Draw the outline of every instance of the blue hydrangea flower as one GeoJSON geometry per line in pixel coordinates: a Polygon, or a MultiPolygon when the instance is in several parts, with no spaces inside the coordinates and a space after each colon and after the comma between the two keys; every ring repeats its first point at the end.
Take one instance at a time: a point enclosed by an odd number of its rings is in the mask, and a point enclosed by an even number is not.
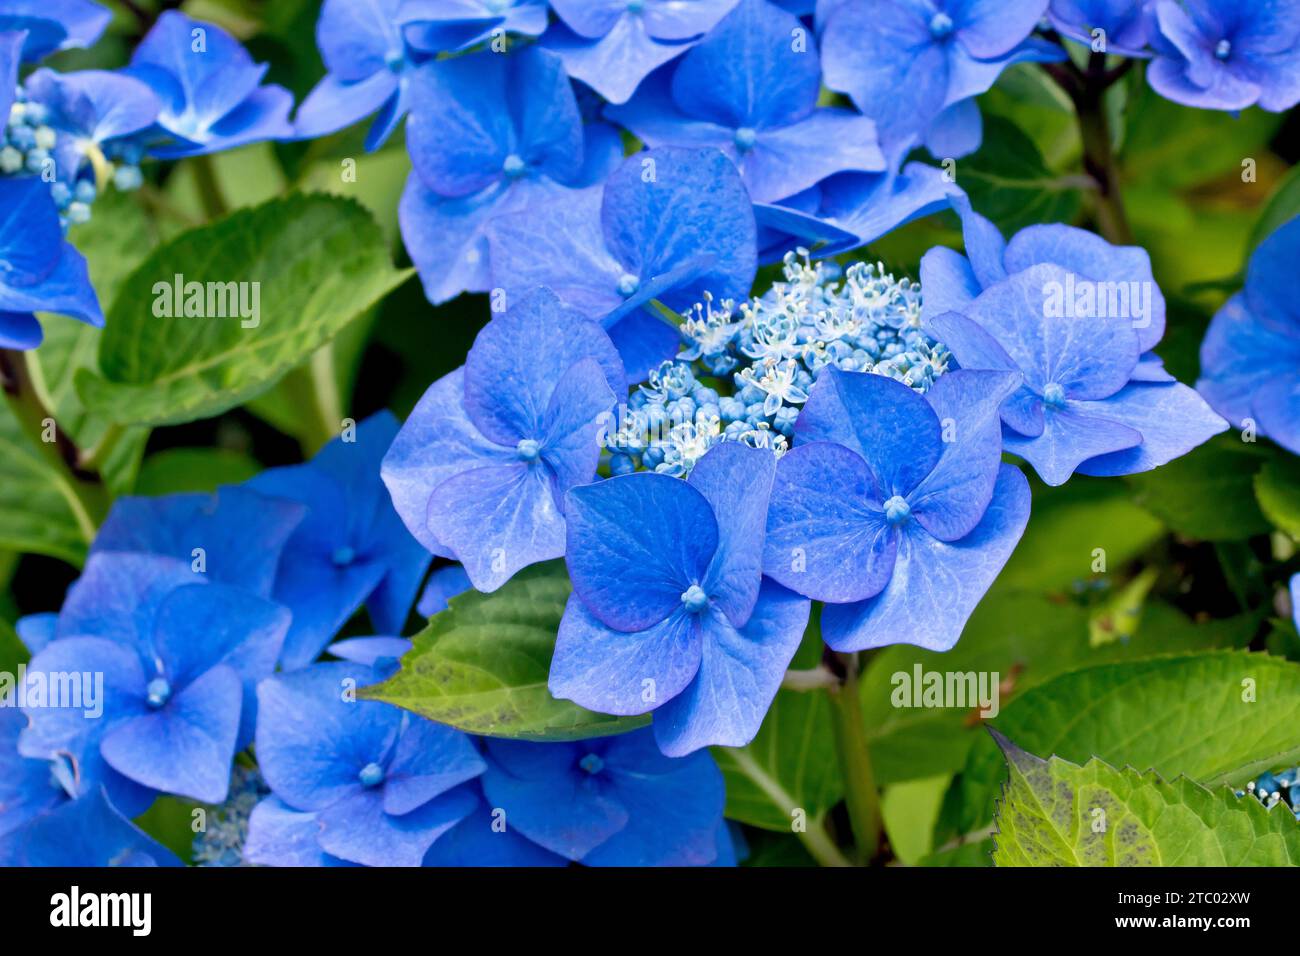
{"type": "Polygon", "coordinates": [[[257,803],[270,794],[258,770],[242,766],[237,763],[233,768],[228,796],[225,802],[207,812],[203,827],[192,842],[192,857],[194,865],[206,867],[234,867],[246,865],[243,859],[243,848],[247,839],[248,821],[257,803]]]}
{"type": "Polygon", "coordinates": [[[502,813],[505,826],[552,853],[589,866],[695,866],[711,864],[731,846],[721,819],[725,798],[723,778],[711,755],[704,750],[679,759],[661,755],[650,728],[620,735],[572,743],[536,743],[488,738],[483,741],[487,766],[481,782],[488,805],[502,813]]]}
{"type": "Polygon", "coordinates": [[[538,35],[546,28],[546,0],[325,0],[316,27],[317,44],[328,72],[300,105],[293,126],[299,138],[314,138],[338,131],[377,113],[365,141],[367,151],[379,148],[401,122],[410,107],[410,87],[415,68],[442,52],[463,50],[484,40],[494,31],[538,35]]]}
{"type": "Polygon", "coordinates": [[[268,66],[255,63],[240,43],[219,27],[192,19],[176,11],[165,11],[137,47],[125,73],[149,85],[162,105],[150,142],[150,153],[157,158],[171,159],[217,152],[263,140],[288,138],[293,134],[289,116],[293,103],[292,93],[276,84],[260,85],[268,66]]]}
{"type": "Polygon", "coordinates": [[[450,599],[470,589],[472,585],[464,568],[458,564],[449,564],[435,569],[430,575],[417,605],[417,612],[420,616],[428,618],[448,608],[450,599]]]}
{"type": "Polygon", "coordinates": [[[565,867],[570,862],[566,857],[553,853],[524,836],[484,800],[477,809],[436,841],[425,856],[424,865],[430,867],[565,867]]]}
{"type": "Polygon", "coordinates": [[[131,136],[149,128],[158,116],[160,104],[150,87],[131,77],[106,71],[90,70],[66,74],[40,68],[27,79],[25,86],[29,103],[38,103],[44,108],[46,124],[60,134],[54,153],[59,181],[75,187],[86,163],[92,166],[93,178],[107,173],[105,149],[109,141],[131,136]]]}
{"type": "Polygon", "coordinates": [[[655,713],[653,730],[661,751],[678,757],[711,745],[744,746],[754,737],[800,641],[810,611],[810,603],[761,575],[768,496],[777,462],[769,451],[723,442],[699,459],[686,481],[652,473],[632,474],[573,489],[567,497],[568,529],[566,560],[574,587],[558,632],[548,685],[553,695],[599,712],[624,715],[655,713]]]}
{"type": "Polygon", "coordinates": [[[611,103],[625,103],[640,83],[653,70],[689,49],[692,43],[708,32],[735,6],[737,0],[563,0],[552,0],[551,5],[560,19],[543,37],[542,43],[562,56],[567,73],[591,87],[611,103]]]}
{"type": "Polygon", "coordinates": [[[439,836],[474,810],[479,801],[473,789],[462,785],[483,773],[485,764],[468,736],[383,703],[356,699],[356,689],[373,681],[375,675],[363,666],[344,662],[323,664],[266,679],[259,685],[256,748],[261,773],[275,795],[253,810],[245,853],[250,862],[269,865],[320,865],[323,856],[368,866],[419,866],[427,850],[439,836]]]}
{"type": "Polygon", "coordinates": [[[176,855],[143,832],[113,806],[102,791],[94,791],[76,800],[68,801],[9,833],[0,842],[0,867],[178,866],[184,865],[176,855]]]}
{"type": "Polygon", "coordinates": [[[570,194],[544,208],[496,220],[489,230],[493,284],[513,296],[545,284],[569,305],[603,324],[618,348],[629,375],[639,381],[676,351],[678,336],[674,326],[644,308],[654,299],[678,310],[690,308],[708,292],[719,299],[746,297],[756,270],[756,230],[751,201],[733,164],[717,149],[658,148],[630,156],[603,186],[570,194]]]}
{"type": "Polygon", "coordinates": [[[245,487],[226,486],[213,493],[186,493],[153,498],[127,496],[117,499],[91,545],[91,554],[106,552],[136,552],[163,555],[180,560],[212,580],[250,591],[259,597],[270,598],[284,546],[307,513],[307,508],[298,502],[269,497],[245,487]]]}
{"type": "Polygon", "coordinates": [[[842,108],[817,108],[822,71],[814,40],[797,50],[791,35],[804,30],[796,17],[763,0],[743,0],[702,41],[672,65],[654,73],[627,104],[607,109],[606,114],[650,146],[717,146],[735,162],[754,202],[770,202],[799,193],[835,173],[847,171],[881,172],[886,164],[877,142],[874,122],[842,108]]]}
{"type": "Polygon", "coordinates": [[[1190,0],[1184,3],[1161,0],[1153,4],[1159,30],[1151,39],[1157,54],[1146,73],[1149,83],[1161,96],[1187,106],[1236,111],[1255,105],[1273,112],[1285,111],[1300,102],[1300,0],[1264,0],[1244,5],[1236,0],[1190,0]]]}
{"type": "Polygon", "coordinates": [[[1292,605],[1294,622],[1298,630],[1300,630],[1300,573],[1291,578],[1290,585],[1290,596],[1292,605]]]}
{"type": "Polygon", "coordinates": [[[1156,28],[1153,5],[1147,0],[1052,0],[1048,14],[1052,25],[1058,32],[1091,48],[1094,42],[1093,31],[1103,30],[1105,41],[1105,53],[1133,57],[1148,57],[1146,49],[1156,28]]]}
{"type": "Polygon", "coordinates": [[[406,134],[414,171],[408,179],[399,210],[403,238],[430,300],[436,305],[465,291],[480,292],[492,288],[485,228],[497,217],[518,211],[534,222],[545,215],[541,208],[547,199],[563,196],[562,203],[569,202],[570,187],[586,186],[603,178],[623,154],[617,133],[606,125],[584,127],[571,84],[556,56],[533,46],[508,56],[486,51],[427,64],[413,77],[410,95],[412,114],[406,134]]]}
{"type": "Polygon", "coordinates": [[[379,477],[379,465],[398,431],[398,422],[387,410],[369,418],[329,442],[309,463],[267,470],[249,481],[246,486],[262,494],[306,505],[307,514],[284,546],[272,597],[292,610],[293,619],[280,661],[287,670],[310,663],[364,602],[374,627],[381,633],[401,633],[431,557],[406,531],[379,477]]]}
{"type": "Polygon", "coordinates": [[[33,819],[77,797],[81,789],[74,762],[63,755],[57,755],[50,759],[33,759],[21,756],[18,751],[19,735],[28,722],[10,700],[0,710],[0,844],[4,843],[3,837],[33,819]]]}
{"type": "Polygon", "coordinates": [[[549,290],[542,289],[497,315],[478,335],[463,367],[435,382],[417,404],[383,461],[382,474],[398,513],[410,531],[430,552],[459,560],[476,589],[494,591],[522,567],[563,555],[565,546],[564,495],[569,488],[592,480],[599,462],[601,420],[625,388],[622,368],[613,345],[598,326],[562,306],[549,290]]]}
{"type": "Polygon", "coordinates": [[[1055,60],[1064,57],[1059,47],[1027,39],[1046,12],[1047,0],[847,0],[836,5],[824,21],[822,47],[824,82],[829,88],[847,94],[861,111],[877,121],[882,142],[923,139],[935,156],[962,156],[977,149],[982,136],[979,112],[972,98],[988,90],[1007,65],[1024,60],[1055,60]]]}
{"type": "Polygon", "coordinates": [[[878,173],[841,173],[829,177],[816,186],[773,203],[755,203],[754,211],[758,227],[759,261],[764,264],[779,261],[789,252],[801,248],[815,248],[819,257],[831,256],[867,245],[906,223],[952,207],[955,197],[966,196],[959,186],[945,180],[942,170],[920,162],[910,162],[897,171],[898,164],[891,160],[887,169],[878,173]]]}
{"type": "Polygon", "coordinates": [[[115,806],[137,814],[148,803],[147,790],[164,791],[215,804],[225,799],[234,752],[251,738],[255,714],[254,685],[272,670],[290,621],[286,609],[192,572],[187,564],[163,556],[109,553],[91,556],[81,578],[72,586],[58,617],[55,638],[30,661],[28,675],[58,673],[103,674],[102,716],[87,716],[85,701],[23,708],[29,722],[19,741],[24,756],[49,760],[60,754],[71,754],[79,775],[90,786],[104,784],[115,806]]]}
{"type": "Polygon", "coordinates": [[[371,668],[379,679],[385,679],[399,670],[401,658],[412,648],[412,641],[406,638],[391,636],[369,636],[343,639],[330,644],[326,650],[334,657],[371,668]]]}
{"type": "Polygon", "coordinates": [[[990,222],[965,208],[966,258],[946,248],[931,249],[922,260],[921,279],[926,292],[923,311],[929,332],[946,345],[964,368],[1009,369],[1021,372],[1025,383],[1002,407],[1005,449],[1028,460],[1047,484],[1061,485],[1074,473],[1112,477],[1151,470],[1193,449],[1227,426],[1193,390],[1175,381],[1151,350],[1161,339],[1165,326],[1165,301],[1153,279],[1148,254],[1138,247],[1115,247],[1096,235],[1064,225],[1030,226],[1006,242],[990,222]]]}
{"type": "Polygon", "coordinates": [[[38,347],[44,336],[34,311],[63,313],[100,328],[105,321],[83,257],[63,237],[59,214],[48,185],[38,177],[0,178],[0,348],[27,349],[38,347]]]}
{"type": "Polygon", "coordinates": [[[796,446],[780,460],[773,489],[763,561],[764,573],[787,587],[826,603],[821,618],[822,637],[835,650],[850,651],[909,642],[936,651],[954,646],[968,618],[1007,560],[1027,524],[1030,505],[1028,483],[1016,468],[1002,464],[998,405],[1020,385],[1017,373],[958,371],[943,374],[923,396],[888,377],[833,369],[820,378],[796,424],[796,446]]]}
{"type": "Polygon", "coordinates": [[[24,62],[35,62],[58,50],[93,46],[111,22],[112,12],[91,0],[7,0],[0,12],[0,32],[25,32],[22,58],[24,62]]]}
{"type": "Polygon", "coordinates": [[[1212,407],[1235,427],[1244,429],[1254,424],[1257,432],[1300,455],[1300,284],[1296,277],[1296,264],[1300,259],[1300,217],[1286,223],[1260,244],[1251,257],[1244,290],[1231,298],[1215,316],[1200,349],[1202,376],[1196,387],[1212,407]]]}

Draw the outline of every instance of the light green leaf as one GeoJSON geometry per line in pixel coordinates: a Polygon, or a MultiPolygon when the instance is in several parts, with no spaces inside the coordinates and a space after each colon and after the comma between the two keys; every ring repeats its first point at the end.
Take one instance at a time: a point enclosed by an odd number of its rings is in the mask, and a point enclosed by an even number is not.
{"type": "Polygon", "coordinates": [[[81,565],[96,528],[94,517],[88,513],[70,485],[72,479],[49,458],[54,446],[38,446],[24,430],[6,402],[0,400],[0,548],[46,555],[81,565]]]}
{"type": "Polygon", "coordinates": [[[978,704],[960,708],[894,707],[895,674],[914,678],[915,671],[951,673],[996,674],[1001,687],[1000,706],[1007,708],[1021,695],[1064,672],[1101,663],[1213,648],[1238,646],[1248,640],[1259,624],[1256,618],[1242,618],[1227,626],[1195,626],[1177,610],[1155,603],[1142,604],[1136,624],[1126,637],[1097,645],[1092,641],[1090,612],[1079,604],[1054,601],[1038,595],[997,592],[990,594],[975,611],[955,648],[942,654],[906,645],[893,645],[875,654],[861,680],[862,706],[877,779],[882,785],[961,770],[972,747],[984,740],[978,704]]]}
{"type": "Polygon", "coordinates": [[[1253,478],[1267,460],[1269,453],[1261,447],[1241,442],[1235,433],[1231,432],[1196,449],[1187,455],[1152,471],[1125,479],[1133,489],[1135,502],[1160,518],[1172,529],[1191,538],[1212,541],[1237,541],[1269,532],[1270,526],[1261,511],[1254,495],[1253,478]]]}
{"type": "Polygon", "coordinates": [[[1010,776],[998,809],[994,859],[996,866],[1293,866],[1300,863],[1300,826],[1286,807],[1270,811],[1254,798],[1239,798],[1226,786],[1207,789],[1184,776],[1168,782],[1155,773],[1143,774],[1132,768],[1117,770],[1096,757],[1081,766],[1054,756],[1046,761],[1001,738],[1010,776]]]}
{"type": "Polygon", "coordinates": [[[111,311],[99,349],[99,376],[82,370],[76,385],[86,404],[125,424],[172,424],[217,415],[267,390],[284,374],[330,340],[352,320],[407,278],[409,271],[394,270],[375,221],[355,202],[316,194],[295,195],[234,213],[215,224],[186,232],[157,250],[128,278],[111,311]],[[240,286],[249,297],[258,290],[258,319],[184,316],[174,302],[171,316],[155,317],[155,284],[171,285],[178,274],[187,282],[257,284],[240,286]]]}
{"type": "MultiPolygon", "coordinates": [[[[754,740],[744,748],[714,747],[712,751],[727,780],[727,817],[772,831],[790,833],[801,809],[807,830],[821,830],[826,813],[843,795],[836,752],[830,702],[824,690],[799,691],[780,689],[754,740]]],[[[820,662],[822,643],[818,627],[812,626],[790,666],[794,669],[810,669],[820,662]]]]}
{"type": "Polygon", "coordinates": [[[242,453],[223,448],[173,448],[152,455],[142,463],[135,490],[138,495],[157,496],[188,492],[213,492],[222,484],[238,484],[258,474],[261,468],[256,460],[242,453]]]}
{"type": "Polygon", "coordinates": [[[1300,540],[1300,459],[1288,455],[1266,463],[1254,477],[1254,487],[1259,506],[1266,517],[1279,529],[1293,538],[1300,540]]]}
{"type": "MultiPolygon", "coordinates": [[[[992,724],[1001,732],[1032,752],[1053,754],[1080,764],[1095,756],[1114,765],[1154,770],[1168,780],[1182,774],[1201,782],[1242,784],[1263,770],[1293,765],[1300,759],[1300,740],[1295,731],[1300,715],[1300,665],[1264,654],[1224,651],[1108,664],[1066,673],[1013,700],[992,724]]],[[[960,813],[950,821],[957,833],[974,831],[992,819],[993,797],[1002,778],[1001,760],[992,742],[982,741],[972,751],[960,782],[960,813]]]]}
{"type": "Polygon", "coordinates": [[[449,608],[432,618],[403,659],[401,670],[381,684],[363,689],[362,696],[391,703],[427,718],[474,734],[537,740],[571,740],[623,732],[648,723],[647,717],[624,718],[594,713],[552,697],[546,685],[556,634],[571,587],[562,561],[527,567],[496,592],[488,594],[472,591],[451,599],[449,608]]]}

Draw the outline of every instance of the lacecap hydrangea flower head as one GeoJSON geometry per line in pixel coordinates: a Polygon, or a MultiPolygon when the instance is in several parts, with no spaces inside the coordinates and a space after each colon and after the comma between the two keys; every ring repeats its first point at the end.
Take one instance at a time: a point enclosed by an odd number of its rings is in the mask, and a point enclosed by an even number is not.
{"type": "Polygon", "coordinates": [[[1283,225],[1259,245],[1250,258],[1244,290],[1231,297],[1215,316],[1200,349],[1202,377],[1196,388],[1235,428],[1252,429],[1295,454],[1300,454],[1300,289],[1295,267],[1300,258],[1300,217],[1283,225]]]}

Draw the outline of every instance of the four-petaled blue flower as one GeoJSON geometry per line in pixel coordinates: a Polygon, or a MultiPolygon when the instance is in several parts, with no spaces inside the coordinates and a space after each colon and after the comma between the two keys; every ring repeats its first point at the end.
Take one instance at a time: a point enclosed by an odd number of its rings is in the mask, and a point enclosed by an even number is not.
{"type": "Polygon", "coordinates": [[[622,367],[612,343],[599,327],[561,304],[544,288],[514,304],[480,331],[463,367],[435,382],[417,404],[383,461],[382,474],[398,513],[410,531],[430,552],[459,560],[476,589],[494,591],[523,566],[562,556],[565,546],[564,494],[569,488],[593,479],[601,451],[599,436],[605,416],[625,389],[622,367]]]}
{"type": "Polygon", "coordinates": [[[1025,384],[1001,407],[1005,449],[1028,460],[1048,485],[1061,485],[1075,472],[1106,477],[1149,471],[1189,451],[1228,427],[1192,389],[1175,381],[1151,350],[1161,339],[1165,326],[1165,302],[1153,279],[1148,254],[1137,247],[1115,247],[1092,233],[1062,225],[1030,226],[1006,243],[993,225],[964,207],[967,259],[944,247],[933,249],[922,259],[923,311],[929,332],[950,349],[964,368],[1017,370],[1025,384]]]}
{"type": "Polygon", "coordinates": [[[0,867],[114,867],[182,866],[182,862],[174,853],[147,835],[115,808],[102,791],[94,791],[78,799],[65,802],[6,835],[0,842],[0,867]]]}
{"type": "Polygon", "coordinates": [[[59,213],[47,182],[34,177],[0,178],[0,348],[31,349],[39,345],[44,335],[33,312],[40,311],[69,315],[96,327],[104,325],[104,318],[83,257],[63,237],[59,213]]]}
{"type": "Polygon", "coordinates": [[[716,148],[688,149],[666,147],[634,154],[603,185],[571,194],[542,208],[496,220],[489,230],[493,284],[514,296],[543,285],[551,289],[569,305],[603,324],[618,348],[629,377],[638,382],[676,353],[679,339],[675,326],[645,308],[655,299],[676,310],[690,309],[708,292],[718,299],[747,297],[757,267],[756,229],[751,201],[734,165],[716,148]]]}
{"type": "Polygon", "coordinates": [[[562,56],[567,73],[591,87],[612,104],[626,102],[644,78],[656,68],[681,54],[710,30],[733,8],[738,0],[551,0],[551,5],[560,19],[543,37],[542,43],[562,56]]]}
{"type": "Polygon", "coordinates": [[[584,128],[572,86],[558,59],[547,51],[532,47],[507,55],[486,51],[426,64],[413,76],[410,94],[412,114],[406,133],[413,166],[399,209],[402,234],[430,301],[437,305],[465,291],[480,292],[492,288],[485,228],[497,217],[518,211],[553,234],[565,228],[563,223],[547,224],[543,204],[554,196],[569,204],[571,189],[599,181],[622,158],[622,145],[615,130],[602,123],[584,128]]]}
{"type": "Polygon", "coordinates": [[[812,40],[798,47],[794,38],[805,31],[797,18],[764,0],[742,0],[705,39],[677,61],[653,74],[626,105],[609,107],[605,114],[627,128],[649,146],[715,146],[736,162],[753,201],[768,202],[788,197],[814,186],[828,176],[842,171],[879,172],[886,168],[872,120],[844,108],[817,107],[821,78],[820,60],[812,40]]]}
{"type": "Polygon", "coordinates": [[[678,757],[711,745],[744,746],[754,737],[800,641],[809,615],[810,603],[761,575],[768,498],[777,461],[770,451],[731,442],[716,445],[699,460],[686,481],[652,473],[636,473],[573,489],[567,497],[568,538],[565,556],[574,588],[559,628],[549,679],[551,694],[600,712],[623,715],[655,713],[653,729],[661,751],[678,757]]]}
{"type": "MultiPolygon", "coordinates": [[[[487,738],[483,740],[487,769],[480,782],[488,805],[501,811],[505,824],[535,844],[559,856],[590,866],[703,866],[731,853],[730,840],[723,821],[724,787],[722,775],[709,752],[702,751],[680,759],[661,755],[649,728],[620,735],[571,743],[538,743],[487,738]]],[[[490,818],[475,819],[473,825],[490,829],[490,818]]]]}
{"type": "Polygon", "coordinates": [[[372,866],[419,866],[436,839],[475,809],[479,801],[474,789],[463,785],[484,772],[485,764],[468,736],[383,703],[356,699],[357,689],[374,681],[373,671],[349,662],[321,664],[266,679],[259,685],[256,748],[260,769],[273,795],[258,805],[251,816],[245,854],[250,863],[281,866],[334,865],[344,862],[372,866]]]}
{"type": "Polygon", "coordinates": [[[97,176],[102,169],[104,162],[103,146],[112,140],[131,136],[149,128],[158,116],[160,104],[150,87],[135,78],[106,71],[92,70],[63,74],[41,68],[26,80],[28,101],[42,104],[46,113],[45,123],[60,135],[54,152],[58,180],[74,187],[85,162],[90,162],[97,176]]]}
{"type": "Polygon", "coordinates": [[[830,369],[819,378],[796,424],[796,446],[780,460],[774,485],[763,561],[765,574],[808,597],[826,602],[821,619],[822,637],[837,651],[853,651],[902,642],[945,651],[955,644],[969,616],[1011,554],[1029,520],[1029,485],[1019,470],[1001,463],[998,404],[1020,384],[1017,373],[958,370],[942,375],[923,396],[897,381],[879,375],[830,369]]]}
{"type": "Polygon", "coordinates": [[[149,85],[162,105],[152,135],[141,134],[155,157],[169,159],[213,153],[264,140],[289,138],[293,132],[288,118],[293,104],[293,94],[276,84],[260,85],[268,65],[255,63],[240,43],[216,25],[197,21],[175,11],[165,11],[136,49],[125,73],[149,85]]]}
{"type": "Polygon", "coordinates": [[[280,661],[287,670],[310,664],[364,601],[376,631],[387,634],[401,633],[431,556],[407,532],[391,503],[379,475],[379,465],[397,433],[399,423],[385,410],[343,431],[306,464],[270,469],[250,480],[245,486],[266,495],[306,505],[307,513],[283,548],[272,596],[293,611],[293,620],[280,661]]]}
{"type": "Polygon", "coordinates": [[[0,10],[0,33],[23,33],[22,61],[35,62],[58,50],[90,47],[97,41],[112,20],[112,12],[91,0],[7,0],[0,10]]]}
{"type": "Polygon", "coordinates": [[[1024,60],[1057,60],[1064,57],[1060,47],[1028,39],[1046,11],[1048,0],[844,0],[823,17],[822,59],[826,86],[849,96],[862,112],[877,121],[882,142],[924,140],[934,156],[961,156],[978,148],[982,135],[980,115],[973,97],[987,91],[1007,65],[1024,60]]]}
{"type": "Polygon", "coordinates": [[[58,617],[54,637],[31,661],[28,675],[41,675],[47,685],[58,674],[82,675],[82,682],[102,679],[102,700],[58,700],[58,706],[25,706],[29,724],[20,737],[21,754],[47,760],[69,754],[85,787],[105,786],[114,805],[125,812],[138,813],[150,802],[150,791],[163,791],[211,803],[221,802],[226,795],[234,753],[251,739],[255,716],[254,684],[272,671],[290,621],[288,610],[225,584],[212,583],[182,562],[158,555],[106,553],[91,557],[81,578],[72,586],[58,617]]]}
{"type": "Polygon", "coordinates": [[[1234,111],[1254,105],[1278,113],[1300,103],[1300,0],[1262,0],[1250,4],[1233,0],[1191,0],[1185,3],[1160,0],[1153,5],[1159,30],[1151,38],[1156,54],[1146,74],[1151,86],[1164,97],[1187,106],[1234,111]]]}
{"type": "Polygon", "coordinates": [[[1300,259],[1300,216],[1285,224],[1260,244],[1251,257],[1244,290],[1231,298],[1214,318],[1200,349],[1202,376],[1196,387],[1212,407],[1235,427],[1259,432],[1295,454],[1300,454],[1300,285],[1295,268],[1300,259]]]}

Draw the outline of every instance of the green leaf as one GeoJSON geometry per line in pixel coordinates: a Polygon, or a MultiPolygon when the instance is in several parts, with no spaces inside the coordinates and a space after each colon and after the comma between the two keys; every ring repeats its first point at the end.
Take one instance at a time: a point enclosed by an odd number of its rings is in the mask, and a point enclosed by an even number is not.
{"type": "Polygon", "coordinates": [[[1300,864],[1300,828],[1287,808],[1270,812],[1256,799],[1239,797],[1222,785],[1210,790],[1183,776],[1168,782],[1155,773],[1142,774],[1130,767],[1120,771],[1095,758],[1080,766],[1056,756],[1044,760],[1000,738],[1010,775],[996,819],[994,863],[1000,866],[1291,866],[1300,864]]]}
{"type": "Polygon", "coordinates": [[[72,479],[50,459],[54,446],[35,446],[7,403],[0,400],[0,548],[47,555],[79,566],[84,560],[87,548],[96,530],[95,520],[86,510],[69,483],[72,479]]]}
{"type": "Polygon", "coordinates": [[[1283,456],[1266,463],[1254,477],[1254,489],[1260,507],[1265,517],[1279,529],[1293,538],[1300,540],[1300,459],[1290,456],[1283,456]]]}
{"type": "Polygon", "coordinates": [[[292,196],[236,212],[215,224],[188,231],[157,250],[128,278],[111,311],[99,349],[99,376],[81,370],[76,385],[85,403],[124,424],[175,424],[222,413],[269,389],[284,374],[330,340],[351,321],[407,278],[410,272],[393,269],[375,221],[355,202],[316,194],[292,196]],[[188,283],[257,283],[241,287],[249,297],[258,289],[258,322],[250,327],[237,315],[227,318],[177,315],[155,316],[155,286],[170,286],[178,274],[188,283]]]}
{"type": "Polygon", "coordinates": [[[989,116],[985,118],[983,144],[977,153],[957,163],[957,182],[967,191],[974,206],[1009,235],[1028,225],[1043,223],[1068,222],[1076,215],[1081,201],[1077,182],[1056,175],[1049,170],[1033,141],[1010,122],[997,116],[989,116]]]}
{"type": "Polygon", "coordinates": [[[1252,250],[1279,228],[1300,214],[1300,166],[1293,166],[1277,185],[1255,224],[1249,247],[1252,250]]]}
{"type": "Polygon", "coordinates": [[[1201,446],[1185,456],[1155,470],[1125,479],[1133,489],[1135,502],[1164,521],[1171,529],[1194,539],[1213,541],[1236,541],[1270,532],[1270,526],[1255,498],[1253,478],[1268,459],[1270,452],[1256,445],[1242,442],[1236,433],[1230,432],[1201,446]]]}
{"type": "Polygon", "coordinates": [[[1148,183],[1166,190],[1182,189],[1242,171],[1243,158],[1261,155],[1251,150],[1263,151],[1283,120],[1283,116],[1252,108],[1237,114],[1184,107],[1165,99],[1144,83],[1135,87],[1134,96],[1128,107],[1122,159],[1125,176],[1130,181],[1148,183]]]}
{"type": "Polygon", "coordinates": [[[933,832],[945,791],[951,779],[947,774],[895,784],[885,788],[881,800],[881,811],[884,828],[895,856],[904,864],[915,865],[933,850],[933,832]]]}
{"type": "Polygon", "coordinates": [[[156,496],[187,492],[210,492],[225,484],[239,484],[258,474],[261,468],[258,462],[246,454],[222,448],[175,448],[159,452],[146,459],[141,467],[135,490],[139,495],[156,496]]]}
{"type": "Polygon", "coordinates": [[[572,740],[623,732],[648,723],[649,717],[624,718],[594,713],[551,696],[546,685],[556,634],[571,587],[562,561],[528,567],[493,594],[470,591],[451,600],[449,608],[432,618],[403,659],[401,670],[382,684],[365,688],[361,696],[391,703],[427,718],[474,734],[536,740],[572,740]]]}
{"type": "Polygon", "coordinates": [[[1153,544],[1165,533],[1160,521],[1133,503],[1123,485],[1111,479],[1094,479],[1076,476],[1065,486],[1051,489],[1036,483],[1031,522],[997,582],[998,588],[1043,591],[1061,590],[1094,577],[1093,567],[1097,559],[1096,549],[1104,550],[1105,566],[1114,572],[1153,544]]]}
{"type": "MultiPolygon", "coordinates": [[[[711,750],[727,781],[727,817],[772,831],[790,833],[797,809],[804,812],[807,829],[821,828],[826,812],[840,799],[843,793],[835,747],[830,702],[824,690],[799,691],[780,689],[754,740],[744,748],[715,747],[711,750]]],[[[811,626],[790,666],[794,669],[814,668],[821,659],[822,641],[818,627],[811,626]]]]}
{"type": "MultiPolygon", "coordinates": [[[[1064,674],[1014,699],[993,723],[1000,732],[1031,751],[1082,763],[1095,756],[1112,764],[1154,770],[1168,780],[1183,774],[1203,783],[1243,783],[1264,770],[1294,765],[1300,757],[1300,740],[1294,731],[1300,716],[1300,665],[1270,655],[1222,651],[1100,665],[1064,674]]],[[[971,832],[992,819],[992,799],[1002,778],[1001,759],[990,741],[981,741],[972,751],[960,782],[960,813],[950,822],[957,832],[971,832]]]]}
{"type": "Polygon", "coordinates": [[[955,648],[942,654],[906,645],[894,645],[876,652],[861,680],[862,705],[877,779],[882,785],[957,771],[965,765],[972,747],[984,740],[977,704],[961,708],[894,707],[895,674],[914,676],[917,666],[924,672],[998,674],[1001,707],[1012,707],[1019,696],[1065,672],[1102,663],[1143,658],[1168,653],[1238,646],[1248,640],[1259,624],[1256,618],[1243,618],[1229,626],[1195,626],[1178,611],[1156,603],[1141,604],[1139,618],[1129,636],[1098,644],[1091,639],[1092,621],[1088,610],[1078,604],[1057,602],[1038,595],[994,591],[976,609],[955,648]]]}
{"type": "MultiPolygon", "coordinates": [[[[45,407],[50,410],[62,429],[83,452],[108,439],[114,447],[97,469],[115,495],[131,491],[149,433],[148,428],[131,428],[120,433],[111,427],[109,419],[94,407],[84,404],[73,383],[81,369],[94,370],[103,330],[61,316],[41,316],[46,335],[41,347],[26,354],[33,384],[45,407]]],[[[134,195],[110,190],[96,201],[94,221],[71,229],[68,238],[86,258],[91,278],[105,314],[109,313],[125,278],[138,267],[156,243],[156,230],[134,195]]]]}

